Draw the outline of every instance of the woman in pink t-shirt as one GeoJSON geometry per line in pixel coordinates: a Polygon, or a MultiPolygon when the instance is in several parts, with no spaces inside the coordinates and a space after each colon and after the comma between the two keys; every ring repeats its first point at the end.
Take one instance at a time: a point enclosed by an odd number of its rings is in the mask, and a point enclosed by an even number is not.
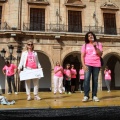
{"type": "Polygon", "coordinates": [[[84,71],[83,66],[79,71],[80,84],[80,86],[81,94],[84,90],[83,89],[84,77],[84,71]]]}
{"type": "Polygon", "coordinates": [[[108,66],[106,66],[104,72],[105,77],[105,81],[108,91],[109,92],[110,92],[110,88],[111,78],[111,70],[109,70],[108,66]]]}
{"type": "Polygon", "coordinates": [[[76,68],[75,70],[73,63],[71,66],[71,92],[74,93],[75,93],[75,89],[76,77],[77,73],[76,68]]]}
{"type": "Polygon", "coordinates": [[[65,82],[65,94],[71,94],[71,73],[70,64],[66,64],[66,66],[64,70],[65,82]]]}
{"type": "MultiPolygon", "coordinates": [[[[34,51],[34,47],[33,40],[32,42],[31,40],[27,42],[26,48],[27,50],[23,52],[22,53],[19,65],[18,66],[18,73],[20,73],[23,67],[23,71],[34,70],[32,69],[37,69],[41,68],[41,66],[39,62],[37,52],[34,51]]],[[[39,100],[41,99],[38,95],[39,78],[35,78],[37,79],[33,79],[25,80],[25,85],[26,89],[27,99],[29,102],[31,99],[30,90],[30,86],[31,80],[33,81],[34,89],[34,100],[39,100]]]]}
{"type": "Polygon", "coordinates": [[[96,102],[100,101],[99,100],[97,96],[98,82],[98,78],[99,72],[101,65],[100,58],[102,55],[102,45],[99,41],[98,43],[95,35],[93,32],[87,32],[85,36],[85,44],[82,46],[81,51],[81,60],[83,68],[85,72],[84,87],[84,97],[82,101],[85,102],[89,100],[90,84],[90,79],[92,74],[92,100],[96,102]]]}
{"type": "Polygon", "coordinates": [[[63,68],[57,60],[56,65],[54,68],[54,94],[58,93],[57,92],[58,90],[61,95],[63,91],[62,92],[63,86],[63,68]]]}

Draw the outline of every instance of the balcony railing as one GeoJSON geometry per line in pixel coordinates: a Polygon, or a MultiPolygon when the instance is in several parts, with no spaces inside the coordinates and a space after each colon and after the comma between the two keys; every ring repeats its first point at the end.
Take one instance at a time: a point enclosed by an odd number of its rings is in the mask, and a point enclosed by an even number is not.
{"type": "Polygon", "coordinates": [[[38,24],[36,23],[32,24],[28,23],[24,23],[23,26],[23,30],[26,31],[37,31],[52,32],[68,32],[81,33],[85,33],[89,31],[92,31],[97,34],[109,34],[116,35],[120,35],[120,27],[119,29],[115,28],[106,28],[99,26],[86,26],[82,27],[77,25],[72,25],[56,24],[38,24]]]}
{"type": "Polygon", "coordinates": [[[2,22],[4,23],[0,23],[0,30],[11,30],[11,27],[6,23],[8,22],[2,22]]]}

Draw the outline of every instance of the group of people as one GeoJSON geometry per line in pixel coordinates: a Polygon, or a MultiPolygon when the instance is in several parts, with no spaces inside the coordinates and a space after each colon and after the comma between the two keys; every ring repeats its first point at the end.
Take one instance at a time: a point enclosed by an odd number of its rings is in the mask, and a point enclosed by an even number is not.
{"type": "MultiPolygon", "coordinates": [[[[61,66],[59,60],[58,62],[57,60],[56,65],[54,68],[54,93],[55,95],[58,91],[61,95],[63,92],[63,85],[65,88],[65,94],[68,94],[75,93],[75,89],[76,79],[77,72],[74,65],[75,64],[71,64],[71,66],[69,63],[65,65],[65,68],[64,68],[61,66]]],[[[84,72],[83,67],[81,70],[80,68],[79,75],[80,73],[80,78],[81,92],[83,92],[83,86],[84,76],[84,72]]]]}
{"type": "MultiPolygon", "coordinates": [[[[8,61],[5,62],[5,65],[2,70],[3,72],[3,74],[5,74],[7,78],[8,88],[8,94],[11,94],[12,93],[11,82],[14,90],[15,95],[16,94],[18,94],[18,92],[16,90],[14,76],[18,71],[19,76],[22,69],[24,71],[40,68],[41,68],[40,61],[39,63],[37,52],[34,51],[34,46],[33,41],[28,41],[27,45],[26,46],[26,50],[22,52],[22,53],[19,65],[18,64],[18,68],[17,66],[13,64],[8,61]]],[[[41,99],[38,94],[38,90],[39,80],[37,77],[36,79],[32,79],[34,86],[34,98],[35,100],[39,100],[41,99]]],[[[28,101],[32,99],[30,93],[30,85],[31,79],[27,80],[25,80],[25,85],[26,89],[27,99],[28,101]]]]}
{"type": "MultiPolygon", "coordinates": [[[[90,98],[89,94],[90,90],[90,80],[92,74],[92,97],[93,101],[98,102],[99,100],[97,96],[98,80],[98,75],[101,67],[101,63],[100,59],[103,53],[102,46],[102,45],[99,41],[98,43],[95,34],[92,32],[87,32],[85,36],[85,44],[82,45],[81,50],[81,58],[82,66],[79,72],[80,80],[81,92],[85,91],[84,92],[84,97],[82,101],[85,102],[89,100],[90,98]]],[[[24,71],[40,68],[41,68],[40,61],[39,63],[37,52],[34,51],[34,46],[33,41],[28,41],[27,45],[26,46],[26,51],[23,51],[21,57],[18,67],[13,64],[11,64],[7,61],[6,60],[6,64],[3,69],[2,68],[4,74],[7,76],[8,88],[8,94],[11,94],[12,92],[11,85],[11,81],[12,83],[15,94],[18,94],[16,90],[14,79],[14,75],[15,75],[17,71],[19,75],[22,69],[24,71]]],[[[63,92],[63,83],[65,83],[64,85],[65,87],[65,94],[70,94],[75,92],[75,85],[77,72],[74,66],[74,64],[66,64],[65,68],[64,68],[61,66],[59,61],[57,61],[55,66],[54,69],[54,94],[55,94],[59,91],[60,94],[64,93],[63,92]]],[[[110,91],[111,72],[107,67],[104,72],[105,74],[105,79],[108,90],[109,93],[110,91]]],[[[33,80],[34,88],[34,98],[35,100],[39,100],[41,99],[38,94],[38,80],[40,79],[31,79],[33,80]]],[[[30,87],[30,80],[25,80],[25,83],[27,98],[28,101],[31,100],[30,87]]]]}
{"type": "MultiPolygon", "coordinates": [[[[93,32],[89,31],[91,32],[87,32],[85,36],[85,44],[82,45],[81,50],[81,54],[82,70],[79,70],[83,73],[81,75],[79,71],[80,76],[81,90],[81,91],[85,91],[84,92],[84,97],[82,101],[85,102],[89,100],[90,98],[89,94],[90,90],[90,79],[92,75],[92,100],[96,102],[99,102],[99,98],[97,97],[98,81],[98,77],[100,69],[101,68],[103,63],[102,64],[101,57],[103,53],[102,45],[101,43],[97,41],[96,36],[93,32]],[[84,83],[84,90],[83,89],[83,81],[84,83]]],[[[75,84],[74,84],[76,76],[76,70],[74,69],[74,65],[71,65],[71,68],[70,65],[71,64],[66,64],[65,70],[61,67],[59,62],[57,62],[57,67],[55,67],[54,72],[54,84],[55,82],[54,90],[54,94],[56,94],[57,88],[57,86],[59,91],[61,94],[62,88],[62,83],[63,77],[64,75],[65,83],[65,93],[71,94],[71,91],[74,92],[75,84]],[[60,85],[59,83],[60,80],[60,85]]],[[[107,88],[108,88],[108,92],[110,92],[111,73],[111,70],[108,69],[108,67],[106,67],[104,72],[105,76],[105,80],[107,88]]]]}

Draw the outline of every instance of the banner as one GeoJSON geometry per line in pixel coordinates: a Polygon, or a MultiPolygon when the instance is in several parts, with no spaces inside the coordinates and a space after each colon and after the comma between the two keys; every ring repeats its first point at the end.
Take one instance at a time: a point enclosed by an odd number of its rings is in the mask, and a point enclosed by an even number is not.
{"type": "Polygon", "coordinates": [[[44,77],[43,73],[42,68],[38,69],[27,69],[23,71],[20,72],[20,81],[32,79],[38,78],[39,79],[42,77],[44,77]]]}

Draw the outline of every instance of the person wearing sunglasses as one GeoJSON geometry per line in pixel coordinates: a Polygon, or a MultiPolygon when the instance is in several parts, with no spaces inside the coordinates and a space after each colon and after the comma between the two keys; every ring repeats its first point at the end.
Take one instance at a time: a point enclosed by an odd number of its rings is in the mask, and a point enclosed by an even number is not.
{"type": "MultiPolygon", "coordinates": [[[[37,52],[34,51],[34,46],[32,41],[28,41],[26,47],[26,51],[23,51],[21,57],[20,62],[18,66],[18,71],[19,75],[22,69],[23,67],[23,71],[33,69],[41,68],[40,61],[39,63],[37,52]]],[[[40,79],[36,78],[38,79],[32,79],[34,87],[34,100],[38,100],[42,99],[38,96],[38,80],[40,79]]],[[[31,80],[25,80],[25,85],[26,89],[27,99],[28,101],[31,100],[30,89],[30,84],[31,80]]]]}

